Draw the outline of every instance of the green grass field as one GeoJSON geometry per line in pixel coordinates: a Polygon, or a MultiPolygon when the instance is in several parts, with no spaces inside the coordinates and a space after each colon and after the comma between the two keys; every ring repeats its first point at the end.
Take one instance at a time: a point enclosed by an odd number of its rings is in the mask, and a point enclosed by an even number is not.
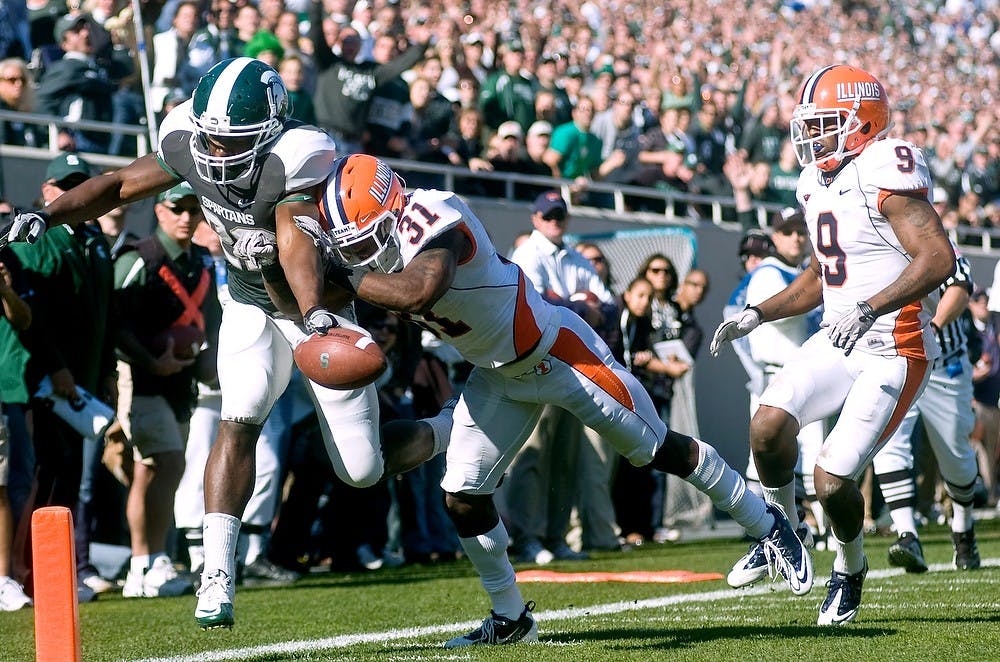
{"type": "MultiPolygon", "coordinates": [[[[893,538],[870,536],[866,542],[871,571],[865,585],[862,609],[855,624],[833,629],[814,625],[832,560],[831,552],[814,552],[818,581],[809,595],[795,598],[783,585],[765,583],[740,591],[730,590],[722,579],[684,584],[521,584],[525,598],[536,601],[540,644],[444,651],[441,642],[473,627],[488,613],[488,603],[469,562],[390,569],[364,574],[313,574],[291,587],[242,589],[237,592],[235,629],[203,632],[193,624],[193,596],[138,601],[106,596],[80,608],[84,660],[512,660],[761,660],[1000,660],[1000,519],[976,524],[984,568],[969,573],[951,570],[951,538],[943,526],[924,529],[921,535],[931,572],[912,576],[888,567],[885,551],[893,538]]],[[[604,553],[584,562],[554,563],[545,568],[560,571],[682,570],[725,573],[747,546],[738,540],[708,540],[674,545],[647,545],[626,553],[604,553]]],[[[34,660],[33,611],[0,614],[0,661],[34,660]]]]}

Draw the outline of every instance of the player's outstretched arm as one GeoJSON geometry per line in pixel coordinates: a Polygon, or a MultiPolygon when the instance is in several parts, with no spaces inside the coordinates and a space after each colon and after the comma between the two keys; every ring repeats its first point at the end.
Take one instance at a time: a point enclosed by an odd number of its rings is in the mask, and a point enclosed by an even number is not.
{"type": "Polygon", "coordinates": [[[19,241],[34,243],[49,226],[63,224],[74,226],[82,222],[96,218],[121,205],[136,201],[167,189],[177,183],[178,179],[159,165],[155,155],[150,154],[137,159],[122,169],[91,178],[62,195],[43,210],[23,211],[14,215],[6,236],[0,243],[19,241]]]}
{"type": "Polygon", "coordinates": [[[146,154],[123,168],[90,178],[59,197],[46,208],[50,225],[65,224],[73,225],[96,218],[119,206],[140,200],[170,188],[181,180],[163,168],[159,163],[155,154],[146,154]]]}
{"type": "Polygon", "coordinates": [[[285,202],[278,205],[275,210],[276,236],[279,263],[299,309],[302,314],[320,304],[323,292],[323,271],[320,253],[313,238],[297,227],[294,219],[298,216],[304,224],[311,221],[318,225],[319,211],[315,203],[311,199],[285,202]]]}
{"type": "Polygon", "coordinates": [[[389,274],[367,272],[357,286],[358,297],[378,306],[395,311],[416,314],[425,314],[445,294],[452,284],[460,260],[472,250],[469,241],[463,232],[455,227],[434,239],[400,272],[389,274]]]}
{"type": "Polygon", "coordinates": [[[724,320],[717,328],[711,341],[709,351],[715,357],[725,344],[750,333],[760,324],[806,313],[815,308],[822,300],[822,282],[819,264],[814,253],[810,267],[798,275],[788,286],[756,306],[750,306],[724,320]]]}
{"type": "Polygon", "coordinates": [[[310,199],[299,199],[278,204],[275,211],[276,239],[279,269],[263,269],[265,289],[278,310],[292,319],[304,318],[308,312],[317,310],[336,311],[347,305],[353,298],[351,293],[328,281],[323,268],[324,236],[318,223],[319,213],[315,203],[310,199]]]}
{"type": "Polygon", "coordinates": [[[955,268],[955,258],[954,251],[936,211],[923,194],[916,192],[889,195],[883,202],[881,208],[882,213],[888,220],[901,244],[912,259],[895,281],[867,301],[877,316],[897,310],[936,289],[952,274],[955,268]]]}

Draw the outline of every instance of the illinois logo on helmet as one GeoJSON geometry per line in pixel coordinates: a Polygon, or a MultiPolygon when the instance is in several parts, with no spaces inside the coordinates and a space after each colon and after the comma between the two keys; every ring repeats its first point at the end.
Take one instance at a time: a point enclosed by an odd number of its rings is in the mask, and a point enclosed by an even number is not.
{"type": "Polygon", "coordinates": [[[354,154],[338,160],[326,182],[319,209],[333,239],[335,251],[348,266],[367,266],[371,269],[387,273],[399,270],[403,266],[395,227],[406,201],[403,181],[386,163],[374,157],[363,154],[354,154]]]}
{"type": "Polygon", "coordinates": [[[835,170],[847,157],[859,154],[871,142],[884,138],[891,127],[888,98],[884,88],[876,78],[864,70],[844,65],[831,65],[816,71],[807,78],[798,92],[797,101],[790,124],[790,135],[799,163],[804,167],[811,164],[826,172],[835,170]]]}

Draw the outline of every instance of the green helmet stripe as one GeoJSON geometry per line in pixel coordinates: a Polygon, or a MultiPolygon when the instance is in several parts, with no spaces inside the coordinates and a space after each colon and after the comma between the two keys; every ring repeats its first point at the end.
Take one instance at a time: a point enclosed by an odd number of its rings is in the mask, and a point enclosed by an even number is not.
{"type": "Polygon", "coordinates": [[[241,57],[235,59],[219,73],[218,78],[213,86],[207,102],[206,110],[211,117],[223,117],[230,113],[231,94],[240,76],[255,60],[247,57],[241,57]]]}

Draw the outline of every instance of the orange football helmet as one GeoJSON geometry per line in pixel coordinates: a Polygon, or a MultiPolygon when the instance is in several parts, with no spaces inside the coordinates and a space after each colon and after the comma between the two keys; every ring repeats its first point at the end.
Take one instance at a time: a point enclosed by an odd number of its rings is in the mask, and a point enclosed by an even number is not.
{"type": "Polygon", "coordinates": [[[398,240],[393,230],[406,203],[403,180],[383,161],[365,154],[355,154],[339,159],[327,179],[319,208],[334,243],[334,249],[348,266],[367,266],[371,269],[387,273],[399,270],[402,266],[398,240]]]}
{"type": "Polygon", "coordinates": [[[835,170],[846,157],[858,154],[870,143],[885,137],[891,127],[888,98],[884,88],[876,78],[864,70],[844,65],[832,65],[818,70],[808,77],[798,92],[797,101],[790,124],[790,135],[800,165],[804,167],[812,163],[825,172],[835,170]],[[836,136],[836,147],[831,147],[831,136],[836,136]]]}

